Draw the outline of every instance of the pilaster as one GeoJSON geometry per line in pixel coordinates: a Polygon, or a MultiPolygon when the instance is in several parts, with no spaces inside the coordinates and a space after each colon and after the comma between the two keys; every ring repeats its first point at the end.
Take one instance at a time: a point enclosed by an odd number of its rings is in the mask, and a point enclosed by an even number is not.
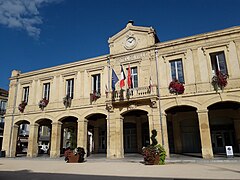
{"type": "Polygon", "coordinates": [[[163,134],[164,142],[163,146],[166,152],[167,157],[169,157],[170,153],[169,155],[169,146],[168,137],[167,122],[167,114],[163,113],[162,114],[162,126],[163,132],[162,132],[163,134]]]}

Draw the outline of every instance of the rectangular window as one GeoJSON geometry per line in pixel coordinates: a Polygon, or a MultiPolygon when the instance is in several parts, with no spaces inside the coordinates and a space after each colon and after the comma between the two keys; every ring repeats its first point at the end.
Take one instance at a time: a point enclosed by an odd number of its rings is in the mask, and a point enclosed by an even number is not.
{"type": "MultiPolygon", "coordinates": [[[[3,125],[4,121],[4,117],[0,117],[0,123],[2,123],[3,125]]],[[[2,126],[2,128],[3,128],[3,127],[2,126]]]]}
{"type": "Polygon", "coordinates": [[[210,54],[211,59],[212,71],[213,75],[216,75],[216,72],[219,71],[223,74],[227,74],[227,68],[226,63],[225,56],[223,51],[219,52],[213,53],[210,54]]]}
{"type": "Polygon", "coordinates": [[[28,103],[29,91],[29,86],[25,87],[23,87],[23,94],[22,101],[23,101],[27,103],[28,103]]]}
{"type": "Polygon", "coordinates": [[[6,106],[7,102],[5,101],[0,101],[0,114],[5,114],[6,110],[6,106]]]}
{"type": "Polygon", "coordinates": [[[92,93],[101,93],[101,87],[100,74],[95,74],[97,75],[92,75],[92,93]]]}
{"type": "Polygon", "coordinates": [[[50,92],[50,83],[44,83],[43,86],[43,98],[47,100],[49,100],[50,92]]]}
{"type": "Polygon", "coordinates": [[[137,67],[132,67],[131,69],[132,83],[132,88],[137,88],[138,86],[138,76],[137,67]]]}
{"type": "Polygon", "coordinates": [[[6,106],[7,102],[5,101],[1,101],[0,104],[0,109],[2,110],[6,110],[6,106]]]}
{"type": "Polygon", "coordinates": [[[177,60],[170,61],[171,71],[171,76],[172,80],[177,79],[179,82],[184,83],[184,77],[183,70],[182,61],[181,59],[177,59],[177,60]]]}
{"type": "MultiPolygon", "coordinates": [[[[132,88],[137,88],[138,86],[138,76],[137,67],[131,67],[131,74],[132,84],[132,88]]],[[[126,72],[128,72],[128,68],[127,67],[126,72]]]]}
{"type": "Polygon", "coordinates": [[[73,99],[74,91],[74,79],[70,79],[66,80],[66,95],[67,95],[72,99],[73,99]]]}

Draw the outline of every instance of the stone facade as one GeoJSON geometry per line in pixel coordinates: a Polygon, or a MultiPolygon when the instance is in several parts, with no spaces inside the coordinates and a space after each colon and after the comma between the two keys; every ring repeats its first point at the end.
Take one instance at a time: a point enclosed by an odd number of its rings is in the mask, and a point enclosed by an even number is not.
{"type": "Polygon", "coordinates": [[[6,112],[6,109],[8,97],[8,91],[5,90],[0,88],[0,150],[2,147],[3,136],[4,128],[4,116],[6,112]]]}
{"type": "Polygon", "coordinates": [[[125,153],[141,152],[142,147],[151,143],[149,138],[152,130],[156,129],[158,133],[157,140],[166,149],[168,157],[172,153],[201,153],[203,158],[213,158],[215,153],[222,153],[226,145],[232,145],[235,152],[239,152],[240,136],[240,42],[240,26],[165,42],[160,42],[153,28],[135,26],[130,21],[125,28],[109,39],[110,54],[67,64],[25,73],[13,71],[10,80],[9,101],[6,115],[3,148],[9,158],[17,155],[16,148],[18,136],[18,128],[22,123],[29,124],[29,130],[27,156],[34,157],[38,156],[39,126],[48,126],[51,135],[49,153],[51,157],[59,157],[66,146],[80,146],[85,148],[89,154],[94,153],[106,153],[107,158],[123,158],[125,153]],[[128,89],[127,78],[124,86],[121,91],[118,80],[116,86],[116,92],[112,93],[112,68],[120,80],[121,74],[121,65],[128,77],[128,68],[131,67],[132,87],[128,89]],[[212,85],[212,79],[219,71],[223,75],[228,74],[227,85],[217,87],[212,85]],[[185,89],[183,93],[179,91],[170,93],[169,84],[174,79],[178,79],[185,89]],[[23,101],[27,101],[22,112],[18,111],[18,105],[23,101]],[[39,103],[44,97],[47,101],[46,106],[39,108],[39,103]],[[65,130],[69,134],[70,140],[64,134],[65,130]]]}

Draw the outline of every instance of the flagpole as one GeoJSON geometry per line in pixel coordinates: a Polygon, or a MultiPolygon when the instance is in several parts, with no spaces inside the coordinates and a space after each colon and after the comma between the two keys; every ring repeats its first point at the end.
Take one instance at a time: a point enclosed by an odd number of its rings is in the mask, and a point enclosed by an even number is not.
{"type": "MultiPolygon", "coordinates": [[[[107,157],[109,156],[110,158],[110,113],[108,109],[107,127],[107,157]]],[[[111,99],[112,96],[110,94],[110,67],[111,69],[110,64],[110,58],[108,55],[107,59],[108,67],[108,95],[109,93],[111,99]]],[[[109,95],[108,98],[109,100],[109,95]]]]}
{"type": "Polygon", "coordinates": [[[163,127],[162,122],[162,113],[161,109],[160,94],[160,88],[159,73],[158,58],[158,51],[156,48],[155,50],[156,66],[157,81],[158,97],[159,108],[160,118],[160,126],[161,130],[162,144],[163,148],[165,144],[164,143],[163,127]]]}

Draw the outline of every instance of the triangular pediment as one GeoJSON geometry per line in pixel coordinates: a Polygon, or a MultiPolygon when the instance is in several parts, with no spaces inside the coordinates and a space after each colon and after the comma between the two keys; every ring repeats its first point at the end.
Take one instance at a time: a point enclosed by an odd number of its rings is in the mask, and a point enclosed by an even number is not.
{"type": "Polygon", "coordinates": [[[125,28],[110,38],[109,39],[108,41],[110,49],[110,54],[116,54],[125,52],[133,50],[140,49],[152,46],[158,41],[158,39],[156,35],[155,30],[151,27],[134,26],[132,21],[130,21],[125,28]]]}

